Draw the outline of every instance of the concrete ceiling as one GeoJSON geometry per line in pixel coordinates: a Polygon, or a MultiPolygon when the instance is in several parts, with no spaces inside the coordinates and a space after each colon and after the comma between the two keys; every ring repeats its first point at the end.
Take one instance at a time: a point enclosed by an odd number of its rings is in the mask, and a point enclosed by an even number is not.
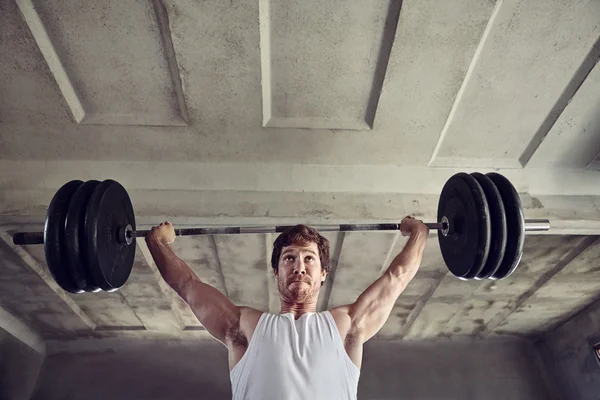
{"type": "MultiPolygon", "coordinates": [[[[395,221],[408,213],[429,220],[436,219],[438,195],[445,181],[457,171],[499,171],[510,178],[520,193],[527,217],[552,219],[552,235],[529,237],[522,265],[510,279],[499,283],[458,281],[445,272],[434,237],[422,271],[400,299],[380,337],[427,338],[458,335],[535,334],[564,319],[592,300],[598,288],[594,284],[600,226],[600,65],[600,2],[590,1],[463,0],[457,1],[274,2],[267,0],[198,3],[190,0],[111,1],[107,2],[0,0],[0,217],[2,268],[15,274],[1,276],[0,305],[48,339],[93,336],[153,336],[184,337],[204,334],[191,312],[162,285],[141,246],[131,281],[119,292],[70,297],[48,279],[41,246],[24,249],[10,245],[10,231],[39,229],[52,194],[69,179],[117,179],[130,191],[140,227],[169,219],[180,225],[234,225],[395,221]]],[[[273,310],[276,305],[266,272],[271,236],[185,238],[175,245],[200,276],[242,303],[273,310]]],[[[401,248],[404,240],[388,233],[331,235],[337,267],[321,298],[321,308],[350,301],[378,275],[390,256],[401,248]]]]}
{"type": "Polygon", "coordinates": [[[586,167],[600,151],[598,132],[598,53],[600,3],[592,1],[500,1],[462,0],[458,2],[381,0],[357,3],[305,1],[296,4],[271,2],[267,0],[203,3],[182,0],[114,1],[91,5],[85,1],[6,0],[2,2],[1,80],[0,115],[4,140],[0,155],[7,159],[227,162],[426,166],[518,168],[528,164],[586,167]]]}

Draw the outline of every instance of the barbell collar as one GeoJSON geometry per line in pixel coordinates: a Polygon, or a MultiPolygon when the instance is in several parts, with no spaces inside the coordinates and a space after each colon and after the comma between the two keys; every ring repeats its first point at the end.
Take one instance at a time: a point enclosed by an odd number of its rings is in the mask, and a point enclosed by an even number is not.
{"type": "Polygon", "coordinates": [[[20,232],[13,235],[13,243],[16,245],[33,245],[44,244],[44,232],[20,232]]]}
{"type": "Polygon", "coordinates": [[[525,222],[525,231],[546,231],[550,230],[551,224],[550,226],[550,221],[546,219],[526,219],[525,222]]]}

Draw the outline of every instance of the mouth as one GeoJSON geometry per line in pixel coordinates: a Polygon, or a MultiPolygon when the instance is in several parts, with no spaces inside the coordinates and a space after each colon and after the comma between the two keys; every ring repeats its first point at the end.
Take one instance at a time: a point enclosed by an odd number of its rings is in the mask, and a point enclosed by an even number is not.
{"type": "Polygon", "coordinates": [[[294,280],[290,282],[290,285],[294,283],[307,283],[308,285],[308,282],[303,280],[294,280]]]}

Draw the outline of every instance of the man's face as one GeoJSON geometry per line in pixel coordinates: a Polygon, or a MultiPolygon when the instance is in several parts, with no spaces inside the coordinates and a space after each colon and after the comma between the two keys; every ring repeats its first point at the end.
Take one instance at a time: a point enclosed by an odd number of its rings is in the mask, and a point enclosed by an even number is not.
{"type": "Polygon", "coordinates": [[[327,273],[322,270],[317,243],[311,243],[306,246],[293,245],[284,247],[281,253],[278,266],[278,271],[275,272],[277,278],[279,291],[281,298],[289,302],[298,303],[304,303],[316,300],[322,283],[327,273]]]}

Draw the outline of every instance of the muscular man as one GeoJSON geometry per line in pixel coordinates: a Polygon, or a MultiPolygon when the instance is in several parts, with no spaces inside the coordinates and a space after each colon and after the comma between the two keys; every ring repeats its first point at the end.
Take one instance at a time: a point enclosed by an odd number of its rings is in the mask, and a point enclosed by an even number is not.
{"type": "Polygon", "coordinates": [[[385,273],[369,286],[354,303],[340,306],[324,312],[316,312],[318,294],[329,270],[329,242],[314,229],[299,225],[283,233],[275,240],[271,261],[280,296],[281,310],[279,314],[271,314],[235,304],[218,290],[201,281],[187,265],[173,253],[169,245],[175,238],[174,228],[167,222],[152,229],[145,239],[163,278],[187,303],[209,333],[227,347],[233,399],[308,399],[313,400],[356,399],[364,343],[376,334],[385,323],[398,297],[415,275],[421,262],[429,230],[421,221],[408,217],[401,222],[401,234],[410,237],[404,248],[395,258],[385,273]]]}

